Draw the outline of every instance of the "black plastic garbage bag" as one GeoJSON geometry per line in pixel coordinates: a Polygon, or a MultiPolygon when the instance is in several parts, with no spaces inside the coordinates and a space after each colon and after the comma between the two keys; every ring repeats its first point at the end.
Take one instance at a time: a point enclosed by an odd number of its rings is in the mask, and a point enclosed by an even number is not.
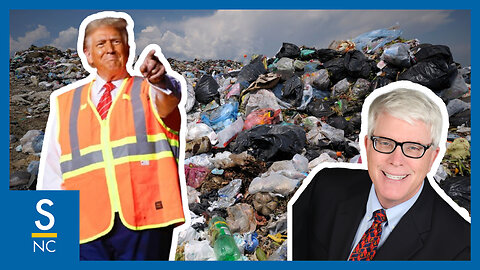
{"type": "Polygon", "coordinates": [[[345,137],[351,135],[354,131],[353,125],[343,117],[341,116],[332,116],[327,119],[327,124],[328,124],[338,129],[344,130],[345,137]]]}
{"type": "Polygon", "coordinates": [[[334,159],[338,158],[336,154],[338,151],[343,152],[343,155],[348,158],[351,158],[360,153],[357,148],[349,144],[346,140],[340,141],[330,141],[327,139],[323,140],[319,140],[318,145],[313,145],[307,144],[306,149],[306,153],[303,155],[310,161],[320,156],[321,154],[326,153],[332,158],[334,159]]]}
{"type": "Polygon", "coordinates": [[[372,91],[376,89],[384,86],[387,85],[393,81],[389,79],[389,78],[381,76],[377,77],[371,82],[370,91],[372,91]]]}
{"type": "Polygon", "coordinates": [[[349,144],[345,141],[332,141],[329,147],[336,151],[338,151],[343,152],[344,156],[348,158],[351,158],[359,154],[359,152],[357,148],[349,144]]]}
{"type": "Polygon", "coordinates": [[[301,79],[297,76],[295,75],[291,77],[283,84],[282,93],[282,95],[281,100],[282,100],[290,104],[295,107],[297,107],[301,105],[303,96],[303,85],[301,79]]]}
{"type": "Polygon", "coordinates": [[[380,71],[382,70],[378,67],[377,68],[377,63],[374,61],[367,61],[367,62],[370,66],[371,70],[372,71],[370,72],[375,74],[379,72],[380,71]]]}
{"type": "Polygon", "coordinates": [[[415,60],[416,62],[429,61],[433,59],[442,59],[446,61],[448,65],[449,64],[453,63],[453,57],[450,50],[448,46],[442,45],[420,44],[419,46],[415,47],[415,60]]]}
{"type": "Polygon", "coordinates": [[[243,67],[238,75],[238,80],[239,82],[246,81],[251,82],[255,81],[258,77],[259,75],[264,74],[268,71],[267,70],[264,65],[262,61],[262,57],[257,57],[248,64],[247,65],[243,67]]]}
{"type": "Polygon", "coordinates": [[[366,57],[362,52],[357,50],[352,50],[354,51],[348,51],[345,55],[344,60],[344,64],[345,68],[347,71],[348,75],[349,75],[355,78],[368,78],[369,75],[371,71],[371,67],[366,57]]]}
{"type": "Polygon", "coordinates": [[[309,115],[312,115],[319,118],[323,117],[327,117],[332,115],[335,113],[331,108],[332,104],[333,106],[333,101],[321,99],[313,99],[307,106],[307,111],[309,115]]]}
{"type": "Polygon", "coordinates": [[[306,143],[306,135],[305,131],[302,127],[294,125],[259,125],[249,130],[245,130],[239,133],[236,139],[230,145],[230,150],[234,153],[239,153],[246,151],[257,159],[264,161],[271,161],[288,160],[292,159],[295,154],[301,153],[306,143]]]}
{"type": "Polygon", "coordinates": [[[318,49],[316,52],[316,57],[322,62],[326,62],[335,58],[341,55],[342,54],[336,51],[337,50],[329,49],[318,49]]]}
{"type": "Polygon", "coordinates": [[[439,58],[434,58],[427,61],[423,61],[416,64],[411,67],[404,72],[399,75],[398,80],[408,80],[422,85],[427,87],[433,91],[438,92],[445,88],[449,88],[452,82],[455,78],[457,74],[457,69],[454,64],[449,65],[446,60],[439,58]]]}
{"type": "Polygon", "coordinates": [[[280,47],[280,51],[277,53],[275,57],[279,59],[283,57],[287,57],[293,59],[294,59],[300,56],[300,49],[297,45],[289,43],[283,43],[281,49],[280,47]]]}
{"type": "Polygon", "coordinates": [[[344,64],[344,58],[335,58],[324,63],[325,70],[326,69],[329,73],[329,78],[333,85],[347,76],[347,71],[344,64]]]}
{"type": "Polygon", "coordinates": [[[458,176],[456,177],[450,177],[440,182],[440,186],[447,194],[450,197],[460,206],[465,208],[470,213],[471,195],[471,176],[458,176]]]}
{"type": "Polygon", "coordinates": [[[471,109],[469,109],[464,111],[453,115],[449,118],[450,126],[451,126],[455,127],[460,126],[463,124],[467,127],[471,127],[471,109]]]}
{"type": "MultiPolygon", "coordinates": [[[[311,145],[307,144],[306,151],[306,152],[303,156],[307,158],[309,162],[316,158],[320,156],[321,153],[319,152],[326,146],[324,145],[319,146],[317,145],[311,145]]],[[[323,142],[324,141],[320,140],[319,143],[323,142]]]]}
{"type": "Polygon", "coordinates": [[[398,75],[401,70],[399,68],[392,66],[386,65],[382,70],[382,71],[384,74],[384,76],[391,80],[396,81],[398,75]]]}
{"type": "Polygon", "coordinates": [[[361,126],[361,114],[362,113],[358,112],[351,117],[349,121],[352,126],[354,130],[360,130],[361,126]]]}
{"type": "Polygon", "coordinates": [[[215,79],[212,76],[208,75],[203,75],[200,79],[195,88],[195,98],[199,103],[206,104],[210,103],[212,100],[217,99],[219,98],[219,94],[218,90],[219,86],[215,79]]]}

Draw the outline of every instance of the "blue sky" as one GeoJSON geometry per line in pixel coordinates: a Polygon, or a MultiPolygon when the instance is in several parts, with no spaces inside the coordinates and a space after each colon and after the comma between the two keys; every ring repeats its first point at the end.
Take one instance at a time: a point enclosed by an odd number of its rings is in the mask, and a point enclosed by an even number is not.
{"type": "MultiPolygon", "coordinates": [[[[471,45],[471,15],[469,10],[116,10],[130,13],[135,23],[135,36],[138,55],[147,44],[154,43],[160,45],[165,56],[180,59],[240,59],[245,54],[250,55],[254,53],[274,56],[283,42],[291,42],[299,46],[304,45],[317,48],[326,48],[334,40],[352,39],[365,32],[397,25],[403,32],[402,37],[408,39],[417,38],[423,43],[441,44],[449,46],[456,61],[465,66],[470,65],[471,45]]],[[[23,50],[34,44],[38,46],[53,45],[61,49],[75,48],[80,23],[87,16],[100,10],[10,10],[10,55],[19,50],[23,50]]]]}

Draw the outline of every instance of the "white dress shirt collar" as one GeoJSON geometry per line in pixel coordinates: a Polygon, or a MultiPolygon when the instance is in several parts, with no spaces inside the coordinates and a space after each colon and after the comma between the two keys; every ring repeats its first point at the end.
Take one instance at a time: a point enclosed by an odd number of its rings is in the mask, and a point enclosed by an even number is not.
{"type": "MultiPolygon", "coordinates": [[[[97,74],[94,81],[93,82],[90,95],[92,101],[95,106],[97,106],[104,91],[103,85],[104,86],[106,82],[106,81],[97,74]]],[[[115,86],[111,93],[112,97],[112,99],[115,99],[125,78],[123,79],[112,81],[112,82],[115,86]]]]}
{"type": "MultiPolygon", "coordinates": [[[[95,79],[93,88],[92,90],[94,89],[99,92],[98,93],[102,92],[103,94],[103,87],[107,81],[106,81],[101,77],[97,74],[95,79]]],[[[117,80],[111,82],[117,87],[115,88],[120,88],[120,87],[122,83],[125,78],[117,80]]]]}
{"type": "MultiPolygon", "coordinates": [[[[386,209],[385,210],[387,217],[387,224],[390,230],[393,230],[403,216],[411,207],[415,203],[423,189],[424,183],[423,181],[422,184],[418,192],[408,200],[393,207],[386,209]]],[[[380,203],[376,194],[375,189],[373,184],[372,184],[369,195],[367,203],[367,207],[366,214],[369,214],[371,220],[373,217],[373,212],[383,208],[380,203]]]]}

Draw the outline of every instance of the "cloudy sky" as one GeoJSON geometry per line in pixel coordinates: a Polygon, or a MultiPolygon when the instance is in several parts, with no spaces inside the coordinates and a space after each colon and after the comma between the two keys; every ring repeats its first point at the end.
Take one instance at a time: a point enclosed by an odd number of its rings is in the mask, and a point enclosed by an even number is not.
{"type": "MultiPolygon", "coordinates": [[[[361,34],[375,29],[386,28],[396,25],[403,31],[402,37],[406,39],[418,38],[422,43],[442,44],[450,47],[455,61],[465,66],[470,65],[471,15],[469,10],[288,10],[117,10],[129,13],[135,22],[134,29],[138,55],[146,45],[153,43],[160,45],[166,57],[191,60],[195,58],[204,59],[241,59],[244,54],[250,55],[255,53],[274,56],[284,42],[318,48],[326,48],[334,40],[343,40],[352,39],[361,34]]],[[[37,46],[50,45],[63,49],[76,47],[79,25],[84,18],[98,10],[10,10],[10,55],[27,48],[32,44],[37,46]]]]}

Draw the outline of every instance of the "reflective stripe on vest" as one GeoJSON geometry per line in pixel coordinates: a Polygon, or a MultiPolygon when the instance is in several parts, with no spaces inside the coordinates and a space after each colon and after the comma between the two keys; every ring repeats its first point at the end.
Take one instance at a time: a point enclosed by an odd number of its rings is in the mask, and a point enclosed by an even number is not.
{"type": "MultiPolygon", "coordinates": [[[[133,114],[135,125],[136,138],[135,142],[130,143],[114,147],[112,149],[114,159],[119,159],[125,157],[139,155],[157,154],[168,150],[178,161],[179,153],[179,149],[178,140],[170,140],[164,134],[160,134],[160,136],[147,136],[146,127],[145,112],[140,97],[141,85],[142,81],[141,78],[135,78],[131,92],[131,100],[133,109],[133,114]],[[154,141],[148,139],[154,137],[154,141]]],[[[61,161],[61,169],[64,174],[70,172],[86,167],[93,164],[103,162],[103,157],[100,145],[99,150],[82,155],[80,153],[78,138],[77,120],[81,102],[82,91],[88,91],[82,87],[80,87],[75,90],[73,101],[71,108],[69,132],[70,136],[71,158],[67,160],[61,161]]],[[[164,153],[166,157],[170,153],[164,153]]]]}

